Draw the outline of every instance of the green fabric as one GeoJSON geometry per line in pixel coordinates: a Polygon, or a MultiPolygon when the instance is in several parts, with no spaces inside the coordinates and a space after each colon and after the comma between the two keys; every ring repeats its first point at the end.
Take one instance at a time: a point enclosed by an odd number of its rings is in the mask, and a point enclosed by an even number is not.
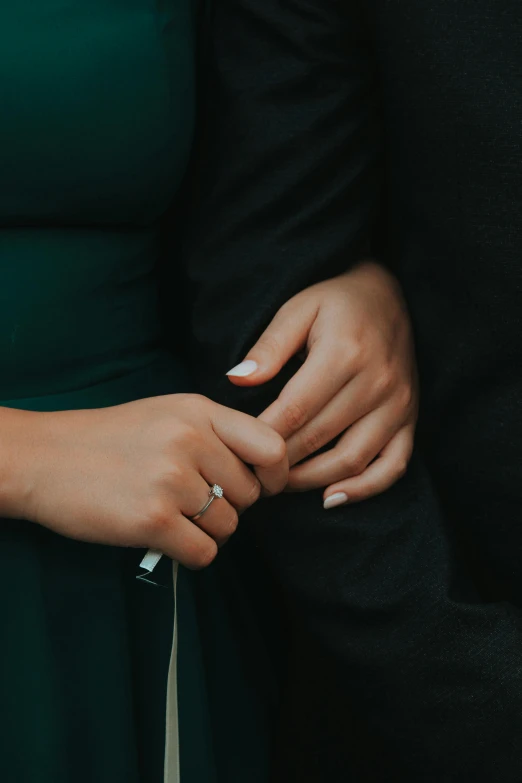
{"type": "MultiPolygon", "coordinates": [[[[187,163],[193,130],[193,92],[194,7],[189,0],[20,0],[0,4],[0,403],[14,407],[47,410],[112,405],[145,396],[191,389],[183,366],[162,349],[156,289],[160,220],[174,199],[187,163]]],[[[156,783],[162,780],[166,680],[171,643],[173,612],[172,590],[153,588],[135,580],[140,553],[70,541],[28,522],[0,521],[0,780],[10,783],[156,783]]],[[[240,600],[241,586],[229,587],[231,573],[221,561],[202,575],[179,571],[179,686],[182,783],[261,783],[267,780],[270,681],[262,645],[240,600]]]]}

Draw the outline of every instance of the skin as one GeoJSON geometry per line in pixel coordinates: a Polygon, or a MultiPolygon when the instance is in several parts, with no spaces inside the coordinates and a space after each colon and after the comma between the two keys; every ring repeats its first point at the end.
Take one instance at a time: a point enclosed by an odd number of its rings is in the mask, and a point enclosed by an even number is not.
{"type": "Polygon", "coordinates": [[[305,350],[306,357],[300,369],[286,385],[278,399],[260,416],[286,440],[291,467],[288,489],[296,491],[324,488],[325,508],[362,500],[385,491],[404,474],[412,453],[418,406],[418,391],[412,330],[400,289],[394,277],[380,265],[368,260],[342,275],[309,288],[295,296],[283,306],[246,358],[246,375],[244,363],[227,374],[235,385],[252,386],[264,383],[274,377],[292,356],[305,350]],[[339,436],[339,440],[325,454],[311,456],[339,436]]]}
{"type": "Polygon", "coordinates": [[[293,354],[306,351],[302,367],[258,420],[197,395],[182,394],[151,398],[105,409],[41,413],[0,408],[0,517],[27,519],[72,538],[109,545],[157,549],[190,568],[205,568],[237,527],[239,514],[264,494],[275,494],[285,489],[303,491],[328,485],[324,493],[327,506],[356,501],[385,490],[403,474],[411,454],[417,413],[417,388],[413,344],[407,313],[396,280],[379,265],[367,261],[344,275],[311,287],[291,299],[279,312],[246,359],[256,367],[249,375],[230,375],[231,382],[246,386],[261,384],[275,376],[293,354]],[[226,498],[216,499],[196,525],[191,521],[208,499],[209,484],[223,485],[226,498]],[[322,455],[312,454],[341,434],[337,444],[322,455]]]}
{"type": "Polygon", "coordinates": [[[38,413],[0,409],[0,431],[2,435],[0,474],[0,516],[29,519],[70,538],[111,545],[157,549],[190,568],[203,568],[212,562],[220,547],[237,528],[239,513],[257,500],[263,488],[269,494],[280,492],[288,480],[288,464],[284,440],[267,424],[196,395],[181,394],[147,399],[105,409],[51,413],[38,413]],[[225,489],[225,498],[215,500],[196,525],[188,519],[198,513],[208,498],[209,484],[218,483],[225,489]],[[246,467],[245,463],[254,466],[258,476],[246,467]]]}

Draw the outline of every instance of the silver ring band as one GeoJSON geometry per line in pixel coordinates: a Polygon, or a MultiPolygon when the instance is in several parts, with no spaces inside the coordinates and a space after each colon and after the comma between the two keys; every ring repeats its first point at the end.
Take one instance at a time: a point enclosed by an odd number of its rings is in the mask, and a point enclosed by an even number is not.
{"type": "Polygon", "coordinates": [[[216,498],[223,498],[224,494],[221,485],[215,484],[209,489],[209,496],[207,501],[200,511],[195,515],[191,517],[191,521],[195,522],[199,520],[202,516],[208,509],[215,499],[216,498]]]}

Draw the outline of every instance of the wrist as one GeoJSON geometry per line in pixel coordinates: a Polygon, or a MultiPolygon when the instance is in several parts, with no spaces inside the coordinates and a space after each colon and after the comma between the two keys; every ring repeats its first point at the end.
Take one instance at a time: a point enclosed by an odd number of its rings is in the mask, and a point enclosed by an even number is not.
{"type": "Polygon", "coordinates": [[[26,518],[34,485],[34,466],[37,462],[42,451],[42,421],[48,414],[5,408],[0,408],[0,517],[9,518],[26,518]]]}

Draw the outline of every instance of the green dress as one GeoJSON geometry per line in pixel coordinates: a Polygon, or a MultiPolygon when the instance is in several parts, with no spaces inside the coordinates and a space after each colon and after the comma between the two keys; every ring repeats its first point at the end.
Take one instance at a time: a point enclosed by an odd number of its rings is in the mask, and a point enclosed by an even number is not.
{"type": "MultiPolygon", "coordinates": [[[[195,5],[189,0],[14,0],[0,3],[0,404],[24,409],[51,410],[104,406],[192,388],[183,365],[164,349],[158,315],[156,278],[161,220],[175,199],[188,159],[193,134],[195,5]]],[[[173,591],[136,582],[141,552],[91,545],[62,538],[29,522],[1,520],[0,529],[0,779],[5,783],[155,783],[163,780],[166,687],[173,626],[173,591]]],[[[201,575],[180,570],[177,601],[179,622],[178,687],[181,783],[260,783],[267,780],[270,726],[270,677],[254,623],[239,602],[243,591],[222,560],[201,575]]],[[[169,294],[175,309],[178,295],[174,287],[169,294]]],[[[162,561],[163,580],[170,566],[162,561]]]]}

